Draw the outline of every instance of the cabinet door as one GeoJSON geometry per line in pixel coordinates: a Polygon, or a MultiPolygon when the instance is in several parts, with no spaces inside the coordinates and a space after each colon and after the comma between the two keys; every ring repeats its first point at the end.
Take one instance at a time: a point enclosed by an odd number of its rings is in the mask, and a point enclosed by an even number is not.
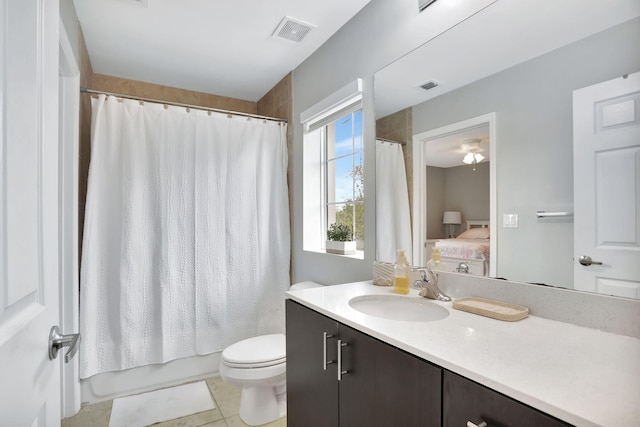
{"type": "Polygon", "coordinates": [[[474,382],[448,371],[444,371],[443,405],[444,427],[464,427],[469,420],[477,425],[484,422],[490,427],[565,427],[570,425],[474,382]]]}
{"type": "Polygon", "coordinates": [[[441,425],[441,369],[389,345],[344,325],[339,324],[340,339],[347,345],[341,349],[343,363],[341,367],[349,372],[342,375],[340,383],[340,427],[379,427],[397,426],[410,427],[414,426],[427,427],[441,425]]]}
{"type": "Polygon", "coordinates": [[[336,363],[329,363],[325,371],[323,364],[323,332],[334,336],[327,339],[327,362],[336,361],[337,323],[333,320],[290,300],[286,300],[286,332],[287,378],[287,427],[339,427],[338,416],[338,387],[336,363]]]}

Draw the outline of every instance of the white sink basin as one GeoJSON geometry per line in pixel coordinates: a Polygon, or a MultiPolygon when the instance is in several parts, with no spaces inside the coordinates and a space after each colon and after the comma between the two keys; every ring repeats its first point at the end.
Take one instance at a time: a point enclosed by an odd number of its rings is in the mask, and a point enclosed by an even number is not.
{"type": "Polygon", "coordinates": [[[368,315],[388,319],[395,320],[419,322],[424,322],[440,320],[448,316],[449,312],[447,309],[424,298],[408,297],[396,295],[368,295],[364,296],[355,297],[349,300],[349,305],[354,309],[368,315]]]}

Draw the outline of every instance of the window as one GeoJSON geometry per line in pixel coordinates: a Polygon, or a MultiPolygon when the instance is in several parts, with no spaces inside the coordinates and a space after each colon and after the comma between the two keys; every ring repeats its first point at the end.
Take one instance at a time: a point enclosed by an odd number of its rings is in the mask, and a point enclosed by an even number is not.
{"type": "Polygon", "coordinates": [[[304,127],[303,150],[303,247],[304,251],[325,252],[326,232],[329,226],[334,223],[347,225],[352,231],[356,241],[357,252],[353,257],[364,258],[364,191],[363,168],[364,162],[362,96],[362,81],[358,79],[303,112],[300,117],[304,127]]]}
{"type": "Polygon", "coordinates": [[[362,111],[358,110],[342,117],[326,126],[324,130],[322,139],[323,186],[324,184],[322,205],[324,211],[323,234],[331,224],[343,224],[351,228],[357,243],[357,250],[364,250],[364,217],[363,144],[362,111]]]}

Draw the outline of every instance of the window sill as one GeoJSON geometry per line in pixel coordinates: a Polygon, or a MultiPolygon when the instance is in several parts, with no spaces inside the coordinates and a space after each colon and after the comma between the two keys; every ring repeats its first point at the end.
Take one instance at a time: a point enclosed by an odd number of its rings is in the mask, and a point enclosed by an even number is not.
{"type": "Polygon", "coordinates": [[[347,255],[338,254],[332,253],[328,253],[323,249],[319,249],[317,250],[304,250],[304,252],[316,253],[325,255],[329,256],[333,256],[337,257],[346,258],[358,259],[363,260],[364,258],[364,251],[360,250],[357,250],[355,254],[347,255]]]}

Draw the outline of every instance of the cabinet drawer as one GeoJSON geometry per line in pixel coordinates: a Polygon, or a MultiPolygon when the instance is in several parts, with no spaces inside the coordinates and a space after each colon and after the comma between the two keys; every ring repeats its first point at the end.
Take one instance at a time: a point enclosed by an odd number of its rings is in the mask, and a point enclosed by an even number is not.
{"type": "Polygon", "coordinates": [[[443,397],[443,426],[448,427],[466,427],[468,420],[478,425],[484,421],[488,427],[565,427],[570,425],[499,393],[451,372],[444,370],[443,397]]]}

